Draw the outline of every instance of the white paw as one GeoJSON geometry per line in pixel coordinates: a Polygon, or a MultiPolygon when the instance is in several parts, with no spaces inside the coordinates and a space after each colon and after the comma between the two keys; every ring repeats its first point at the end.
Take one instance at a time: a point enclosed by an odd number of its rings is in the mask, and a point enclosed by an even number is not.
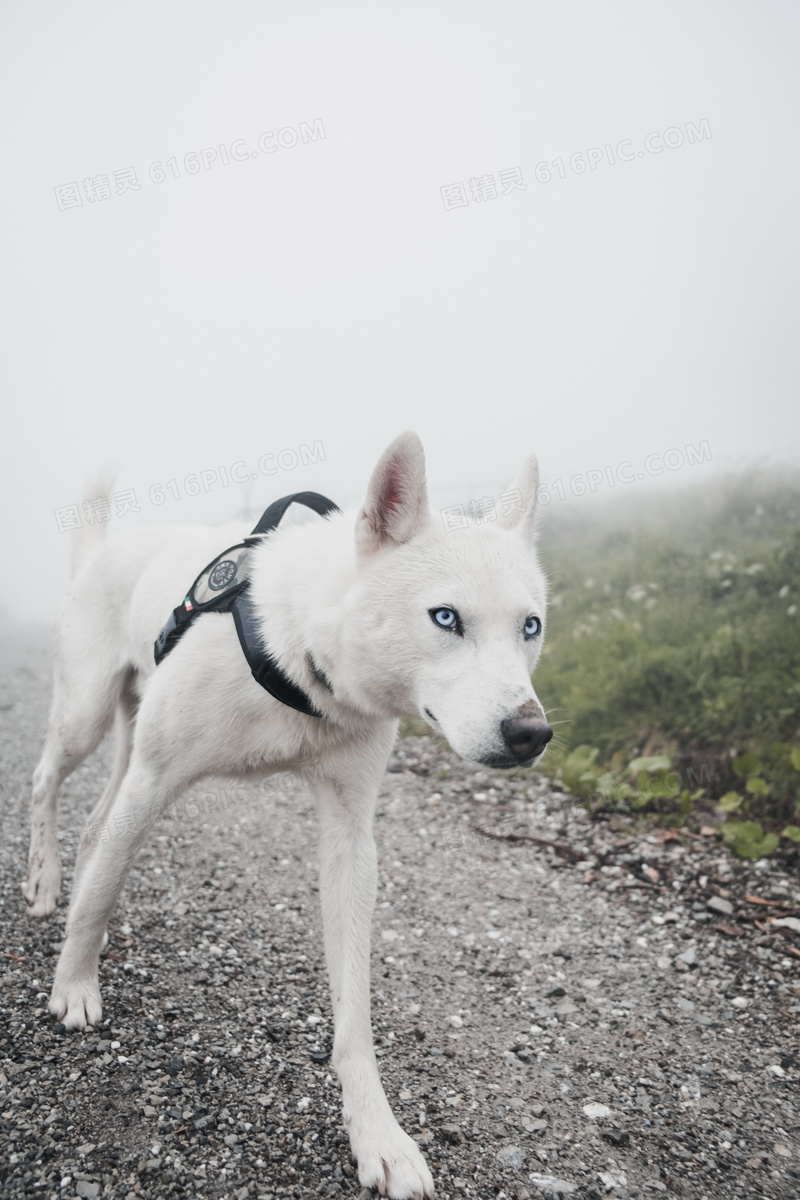
{"type": "Polygon", "coordinates": [[[96,979],[78,980],[68,983],[60,983],[57,972],[48,1007],[50,1012],[69,1030],[84,1030],[88,1025],[95,1026],[99,1025],[102,1015],[102,1008],[99,987],[96,979]]]}
{"type": "Polygon", "coordinates": [[[35,917],[46,917],[55,910],[60,892],[60,863],[44,861],[35,866],[30,864],[26,880],[22,885],[22,893],[28,905],[28,912],[35,917]]]}
{"type": "Polygon", "coordinates": [[[393,1119],[372,1124],[367,1121],[354,1129],[355,1121],[350,1124],[351,1149],[357,1161],[360,1186],[378,1189],[379,1195],[389,1197],[393,1200],[424,1200],[434,1196],[434,1185],[430,1171],[418,1146],[393,1119]]]}

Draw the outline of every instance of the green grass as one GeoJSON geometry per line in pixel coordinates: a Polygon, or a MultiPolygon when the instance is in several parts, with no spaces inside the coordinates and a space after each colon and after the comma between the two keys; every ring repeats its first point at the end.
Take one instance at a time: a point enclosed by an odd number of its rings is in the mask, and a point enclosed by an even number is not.
{"type": "Polygon", "coordinates": [[[635,782],[626,765],[639,756],[665,755],[681,777],[681,788],[699,779],[714,798],[733,790],[743,798],[739,811],[766,823],[795,820],[800,777],[790,758],[800,739],[800,585],[800,476],[753,473],[729,478],[710,487],[648,499],[630,496],[625,503],[576,505],[570,510],[552,503],[541,522],[540,555],[552,583],[546,644],[533,682],[560,736],[549,757],[549,771],[566,766],[570,752],[581,745],[597,749],[594,773],[635,782]],[[754,755],[738,773],[732,762],[749,752],[754,755]]]}

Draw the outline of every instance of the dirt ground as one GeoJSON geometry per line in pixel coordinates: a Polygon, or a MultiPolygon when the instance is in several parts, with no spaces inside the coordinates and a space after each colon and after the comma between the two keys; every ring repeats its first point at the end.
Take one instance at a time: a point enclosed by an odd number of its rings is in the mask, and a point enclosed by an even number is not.
{"type": "MultiPolygon", "coordinates": [[[[797,1197],[800,1192],[799,1115],[800,935],[769,920],[800,916],[798,854],[755,864],[732,859],[718,839],[629,829],[621,818],[590,820],[574,801],[539,779],[517,779],[465,765],[427,739],[401,739],[383,782],[376,823],[381,876],[373,939],[373,1024],[386,1092],[401,1123],[424,1146],[441,1198],[610,1197],[797,1197]]],[[[65,907],[43,923],[28,918],[19,888],[26,862],[29,783],[41,746],[49,695],[50,658],[42,635],[22,632],[5,638],[0,696],[3,834],[0,856],[3,1026],[0,1032],[0,1176],[3,1197],[198,1196],[224,1198],[362,1196],[341,1124],[339,1088],[329,1069],[331,1018],[323,960],[316,878],[316,829],[311,798],[295,778],[233,794],[228,783],[212,782],[154,828],[111,923],[102,969],[103,1027],[66,1036],[47,1014],[46,1002],[64,926],[65,907]]],[[[105,779],[108,744],[64,785],[60,824],[67,895],[78,832],[105,779]]]]}

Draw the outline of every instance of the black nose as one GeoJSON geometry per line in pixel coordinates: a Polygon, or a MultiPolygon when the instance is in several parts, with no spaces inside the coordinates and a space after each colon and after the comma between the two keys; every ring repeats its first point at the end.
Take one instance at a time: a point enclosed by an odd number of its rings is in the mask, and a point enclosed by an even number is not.
{"type": "Polygon", "coordinates": [[[553,732],[544,719],[531,717],[516,717],[501,721],[501,728],[504,740],[511,753],[520,762],[524,762],[540,754],[553,736],[553,732]]]}

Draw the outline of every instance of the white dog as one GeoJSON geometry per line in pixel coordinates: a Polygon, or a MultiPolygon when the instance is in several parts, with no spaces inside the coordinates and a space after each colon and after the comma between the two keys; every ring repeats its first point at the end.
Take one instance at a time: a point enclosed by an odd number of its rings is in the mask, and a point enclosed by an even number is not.
{"type": "Polygon", "coordinates": [[[264,643],[290,680],[310,698],[317,715],[294,710],[257,685],[248,667],[230,614],[201,615],[157,668],[152,645],[170,610],[202,567],[243,534],[241,528],[159,527],[126,532],[104,545],[86,546],[58,618],[55,642],[54,695],[45,748],[34,776],[29,870],[23,890],[33,916],[46,916],[55,909],[61,884],[56,828],[57,793],[63,781],[96,746],[114,719],[118,740],[112,776],[90,819],[107,819],[113,807],[138,818],[127,836],[99,844],[77,864],[66,937],[56,970],[49,1010],[71,1031],[101,1022],[98,968],[106,927],[154,813],[204,776],[258,777],[311,765],[321,830],[321,902],[335,1025],[333,1060],[343,1089],[343,1110],[361,1183],[397,1200],[433,1196],[433,1180],[420,1150],[394,1119],[379,1078],[370,1023],[370,927],[378,877],[372,827],[377,794],[402,714],[418,714],[464,758],[497,768],[531,764],[539,759],[552,735],[530,681],[542,644],[547,587],[533,548],[538,468],[530,457],[510,494],[510,511],[478,526],[448,531],[429,512],[422,445],[414,433],[395,439],[375,467],[362,510],[279,528],[252,549],[251,594],[264,643]]]}

